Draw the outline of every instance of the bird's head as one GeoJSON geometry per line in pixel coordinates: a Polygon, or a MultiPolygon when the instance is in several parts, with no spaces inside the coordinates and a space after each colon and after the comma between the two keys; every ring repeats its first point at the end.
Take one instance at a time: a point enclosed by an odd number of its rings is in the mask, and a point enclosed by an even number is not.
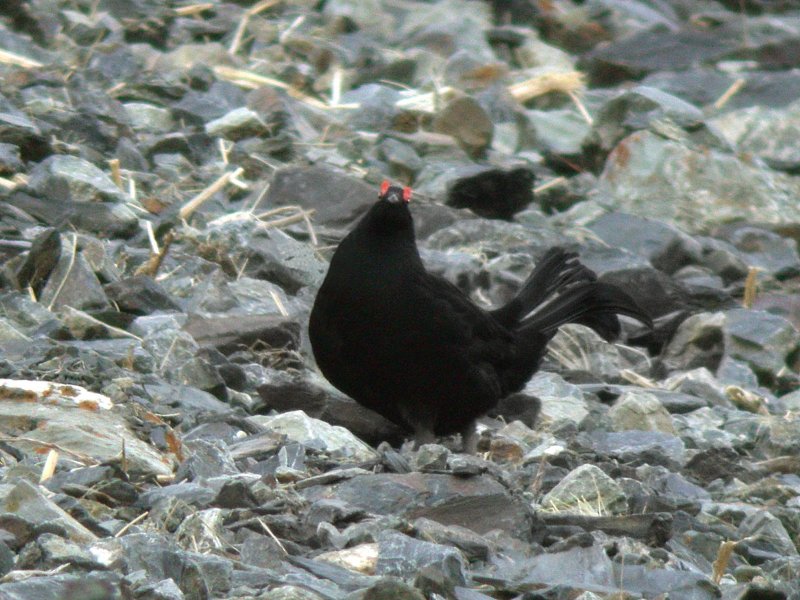
{"type": "Polygon", "coordinates": [[[391,204],[396,204],[400,205],[409,203],[411,198],[411,188],[407,186],[402,188],[398,186],[391,185],[389,181],[384,180],[381,185],[379,193],[379,200],[391,204]]]}
{"type": "Polygon", "coordinates": [[[365,225],[370,229],[383,235],[404,234],[413,233],[413,220],[408,207],[411,197],[411,188],[392,185],[385,180],[381,185],[377,202],[372,207],[365,219],[365,225]]]}

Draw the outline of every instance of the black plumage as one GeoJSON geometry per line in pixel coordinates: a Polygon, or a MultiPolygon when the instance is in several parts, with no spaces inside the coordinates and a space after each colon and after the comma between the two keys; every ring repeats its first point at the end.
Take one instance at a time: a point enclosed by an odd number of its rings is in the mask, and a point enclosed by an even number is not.
{"type": "Polygon", "coordinates": [[[616,314],[625,314],[650,325],[650,317],[619,287],[598,282],[594,273],[578,262],[576,254],[555,247],[546,253],[512,301],[495,311],[486,311],[475,305],[461,290],[442,278],[427,272],[417,250],[412,218],[408,205],[410,190],[383,184],[379,199],[340,244],[332,258],[327,276],[318,292],[310,317],[309,334],[317,365],[330,382],[359,403],[413,431],[417,444],[433,441],[435,436],[461,432],[466,451],[475,451],[474,422],[507,395],[520,390],[537,369],[548,344],[560,325],[583,322],[608,339],[615,337],[621,328],[616,314]]]}

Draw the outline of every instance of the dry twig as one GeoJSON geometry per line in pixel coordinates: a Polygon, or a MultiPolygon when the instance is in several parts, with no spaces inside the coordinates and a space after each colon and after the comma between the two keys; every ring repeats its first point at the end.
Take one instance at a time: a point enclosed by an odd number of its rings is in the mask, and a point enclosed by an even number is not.
{"type": "Polygon", "coordinates": [[[713,571],[712,578],[715,584],[719,584],[732,555],[733,552],[738,542],[726,540],[721,543],[716,560],[712,564],[713,571]]]}
{"type": "Polygon", "coordinates": [[[96,465],[100,462],[89,456],[76,451],[70,450],[57,444],[23,436],[12,437],[8,436],[0,436],[0,441],[10,443],[23,442],[54,450],[67,455],[78,461],[87,465],[96,465]]]}
{"type": "Polygon", "coordinates": [[[746,80],[743,78],[739,78],[733,82],[725,92],[714,102],[713,107],[718,110],[724,107],[727,102],[744,87],[746,80]]]}
{"type": "Polygon", "coordinates": [[[533,189],[535,195],[546,190],[553,187],[566,183],[566,177],[563,176],[559,176],[538,186],[533,189]]]}
{"type": "Polygon", "coordinates": [[[149,515],[149,511],[145,511],[145,512],[141,514],[121,528],[114,536],[114,538],[118,538],[125,534],[128,530],[145,519],[149,515]]]}
{"type": "Polygon", "coordinates": [[[758,267],[750,266],[747,275],[744,288],[743,305],[746,308],[752,308],[756,298],[757,292],[757,277],[760,270],[758,267]]]}
{"type": "MultiPolygon", "coordinates": [[[[158,249],[156,242],[156,251],[151,254],[150,258],[136,269],[135,275],[147,275],[151,277],[155,277],[174,239],[174,233],[170,231],[164,236],[162,248],[158,249]]],[[[151,244],[155,242],[154,238],[151,242],[151,244]]]]}
{"type": "Polygon", "coordinates": [[[568,72],[553,72],[540,74],[529,79],[509,86],[508,91],[518,102],[523,103],[534,98],[548,93],[557,92],[568,94],[576,94],[584,89],[584,75],[578,71],[570,71],[568,72]]]}
{"type": "Polygon", "coordinates": [[[214,68],[215,74],[219,77],[243,87],[251,89],[257,89],[263,86],[272,87],[285,90],[292,97],[313,107],[321,109],[329,109],[330,107],[325,103],[300,91],[286,83],[274,78],[261,75],[250,71],[219,65],[214,68]]]}
{"type": "Polygon", "coordinates": [[[174,9],[174,13],[178,16],[193,16],[214,8],[215,4],[208,2],[210,3],[201,3],[178,7],[174,9]]]}
{"type": "Polygon", "coordinates": [[[217,192],[226,186],[232,178],[237,177],[244,172],[244,168],[239,168],[234,171],[225,173],[184,205],[179,212],[180,219],[186,219],[194,213],[197,209],[217,192]]]}
{"type": "Polygon", "coordinates": [[[51,449],[49,452],[41,473],[39,481],[40,484],[51,478],[55,472],[59,457],[58,451],[51,449]]]}
{"type": "Polygon", "coordinates": [[[228,51],[228,54],[235,55],[238,51],[249,21],[254,16],[280,3],[283,0],[262,0],[245,11],[237,26],[231,45],[228,51]]]}
{"type": "Polygon", "coordinates": [[[117,187],[124,191],[124,185],[122,179],[120,168],[120,160],[115,158],[108,161],[111,171],[112,178],[117,187]]]}
{"type": "Polygon", "coordinates": [[[7,64],[24,68],[38,68],[43,66],[43,63],[15,53],[0,49],[0,63],[7,64]]]}

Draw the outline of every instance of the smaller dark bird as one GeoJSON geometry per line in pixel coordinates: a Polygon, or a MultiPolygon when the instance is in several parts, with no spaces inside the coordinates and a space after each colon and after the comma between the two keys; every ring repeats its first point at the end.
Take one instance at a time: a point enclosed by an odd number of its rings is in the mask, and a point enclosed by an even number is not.
{"type": "Polygon", "coordinates": [[[475,305],[462,291],[444,279],[426,271],[416,246],[412,217],[408,207],[412,190],[383,183],[376,203],[341,242],[333,256],[326,277],[317,294],[309,322],[309,336],[317,363],[327,380],[354,400],[413,432],[417,445],[434,441],[436,436],[461,433],[465,452],[476,451],[475,421],[509,394],[519,391],[537,370],[548,343],[563,323],[580,323],[590,327],[609,340],[621,332],[617,314],[624,314],[651,326],[651,318],[620,288],[597,281],[596,275],[577,260],[577,255],[555,247],[544,255],[514,298],[498,310],[486,311],[475,305]]]}

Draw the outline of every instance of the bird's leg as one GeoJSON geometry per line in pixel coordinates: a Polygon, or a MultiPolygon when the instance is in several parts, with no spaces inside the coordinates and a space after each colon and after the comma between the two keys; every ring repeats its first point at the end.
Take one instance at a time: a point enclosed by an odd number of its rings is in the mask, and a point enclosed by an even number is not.
{"type": "Polygon", "coordinates": [[[476,430],[474,421],[472,421],[461,431],[462,447],[462,452],[473,455],[477,454],[477,447],[479,436],[476,430]]]}
{"type": "Polygon", "coordinates": [[[418,405],[399,406],[401,415],[406,423],[414,432],[414,449],[418,450],[422,445],[436,443],[436,436],[434,430],[435,417],[427,407],[418,405]]]}
{"type": "Polygon", "coordinates": [[[434,443],[436,442],[436,437],[431,428],[420,425],[414,425],[414,447],[417,451],[422,445],[434,443]]]}

